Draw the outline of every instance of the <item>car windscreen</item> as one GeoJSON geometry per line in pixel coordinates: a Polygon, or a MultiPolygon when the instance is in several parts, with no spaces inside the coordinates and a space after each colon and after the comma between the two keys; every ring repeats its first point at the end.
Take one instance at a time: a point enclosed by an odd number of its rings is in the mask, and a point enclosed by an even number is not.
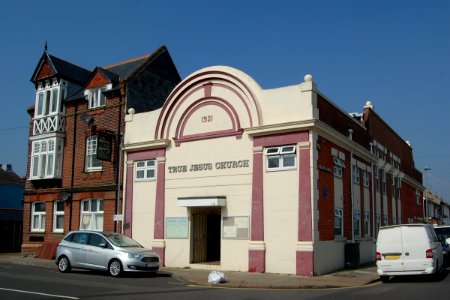
{"type": "Polygon", "coordinates": [[[439,228],[439,227],[434,228],[434,229],[437,235],[443,239],[445,239],[450,238],[450,227],[443,227],[439,228]]]}
{"type": "Polygon", "coordinates": [[[142,247],[139,243],[128,237],[120,234],[110,234],[104,236],[114,245],[118,247],[142,247]]]}

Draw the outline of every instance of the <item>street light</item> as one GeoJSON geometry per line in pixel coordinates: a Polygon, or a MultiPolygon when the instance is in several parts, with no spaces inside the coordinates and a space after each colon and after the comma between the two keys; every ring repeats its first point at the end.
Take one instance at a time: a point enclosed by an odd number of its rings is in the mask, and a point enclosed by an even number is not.
{"type": "Polygon", "coordinates": [[[426,167],[424,168],[425,178],[425,189],[424,206],[424,216],[425,220],[428,220],[428,200],[427,202],[428,194],[428,185],[427,181],[428,177],[428,172],[432,170],[431,169],[430,167],[426,167]]]}

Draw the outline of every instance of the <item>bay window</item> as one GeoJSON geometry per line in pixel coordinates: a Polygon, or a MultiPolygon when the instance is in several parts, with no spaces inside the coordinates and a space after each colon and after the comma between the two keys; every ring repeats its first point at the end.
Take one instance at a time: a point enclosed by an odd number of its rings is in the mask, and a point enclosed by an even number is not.
{"type": "Polygon", "coordinates": [[[63,142],[62,138],[56,137],[52,138],[43,140],[36,140],[32,142],[31,162],[30,173],[30,179],[40,179],[61,178],[62,159],[63,151],[63,142]]]}

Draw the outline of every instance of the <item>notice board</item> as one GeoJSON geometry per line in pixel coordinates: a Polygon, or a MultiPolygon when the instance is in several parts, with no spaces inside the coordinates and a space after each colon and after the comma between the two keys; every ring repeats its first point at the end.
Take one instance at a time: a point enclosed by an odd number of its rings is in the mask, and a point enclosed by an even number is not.
{"type": "Polygon", "coordinates": [[[222,237],[225,239],[249,239],[249,216],[232,216],[230,217],[223,217],[223,232],[222,237]]]}

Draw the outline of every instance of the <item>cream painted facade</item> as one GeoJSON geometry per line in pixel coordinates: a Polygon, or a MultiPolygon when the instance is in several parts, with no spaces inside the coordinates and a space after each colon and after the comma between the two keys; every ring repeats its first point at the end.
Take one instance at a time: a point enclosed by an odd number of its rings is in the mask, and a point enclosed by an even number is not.
{"type": "MultiPolygon", "coordinates": [[[[125,206],[124,210],[131,208],[128,218],[132,227],[128,233],[148,247],[163,248],[164,263],[168,266],[183,267],[193,266],[192,214],[199,210],[218,209],[222,223],[217,234],[221,235],[220,246],[220,268],[228,270],[249,271],[249,249],[263,250],[266,256],[265,271],[269,272],[295,274],[298,243],[298,233],[299,165],[290,170],[267,172],[263,165],[264,174],[261,178],[264,191],[263,223],[264,241],[251,241],[251,234],[254,155],[259,151],[263,154],[264,149],[253,145],[253,136],[259,132],[266,133],[291,131],[309,127],[316,113],[313,103],[313,84],[310,80],[298,85],[280,89],[264,90],[246,74],[228,67],[215,67],[201,70],[191,75],[175,89],[163,108],[151,112],[135,114],[130,111],[126,118],[126,131],[124,143],[127,165],[132,167],[135,161],[129,159],[129,154],[152,149],[164,149],[165,157],[148,157],[165,163],[165,170],[157,169],[157,173],[164,172],[164,222],[171,218],[180,218],[184,223],[187,218],[188,237],[167,238],[167,233],[155,239],[155,202],[158,178],[145,181],[130,180],[126,177],[134,174],[125,172],[125,191],[129,191],[132,183],[132,206],[125,206]],[[225,204],[209,203],[197,207],[196,200],[225,198],[225,204]],[[231,218],[244,224],[224,227],[224,218],[231,218]],[[227,233],[227,231],[244,231],[239,234],[227,233]]],[[[130,200],[125,192],[126,202],[130,200]]],[[[309,188],[308,193],[314,193],[309,188]]]]}
{"type": "MultiPolygon", "coordinates": [[[[264,90],[246,74],[230,67],[218,66],[199,70],[185,79],[174,89],[162,108],[150,112],[136,113],[130,108],[126,117],[124,144],[126,167],[124,178],[124,232],[160,254],[164,266],[294,274],[311,276],[321,274],[344,267],[344,245],[356,238],[347,234],[354,230],[352,222],[344,218],[360,215],[361,225],[367,215],[370,220],[367,235],[358,238],[361,263],[374,261],[373,232],[376,216],[387,213],[387,197],[376,195],[384,200],[374,203],[375,196],[373,190],[352,184],[347,177],[335,177],[330,187],[322,188],[318,183],[318,179],[332,172],[332,157],[341,158],[349,175],[353,165],[371,175],[371,164],[376,160],[367,149],[319,120],[318,95],[332,103],[317,91],[310,75],[305,76],[304,82],[297,85],[274,89],[264,90]],[[343,210],[343,237],[322,238],[334,230],[333,213],[335,207],[343,210]],[[283,168],[268,167],[269,151],[285,151],[289,154],[280,154],[281,162],[290,162],[283,168]],[[148,179],[137,178],[138,163],[152,161],[155,167],[148,179]],[[332,150],[325,153],[318,143],[318,139],[325,139],[345,150],[332,150]],[[321,200],[331,196],[332,211],[321,208],[321,200]],[[319,165],[319,157],[330,157],[331,167],[319,165]],[[352,186],[352,203],[349,207],[347,186],[352,186]],[[331,218],[329,225],[320,225],[326,218],[331,218]],[[359,160],[353,159],[352,155],[358,156],[359,160]]],[[[345,116],[345,121],[363,132],[364,128],[335,105],[331,104],[334,110],[345,116]]]]}

